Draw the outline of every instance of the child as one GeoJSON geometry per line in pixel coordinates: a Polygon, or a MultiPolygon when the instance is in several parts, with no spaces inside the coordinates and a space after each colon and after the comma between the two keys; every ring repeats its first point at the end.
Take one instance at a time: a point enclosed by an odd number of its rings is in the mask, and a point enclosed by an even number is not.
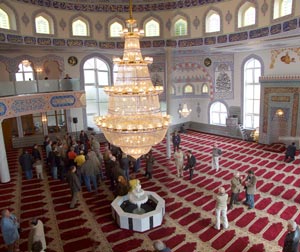
{"type": "Polygon", "coordinates": [[[41,160],[39,159],[37,159],[35,163],[33,165],[34,168],[35,166],[37,178],[40,179],[44,179],[43,176],[43,165],[41,160]]]}

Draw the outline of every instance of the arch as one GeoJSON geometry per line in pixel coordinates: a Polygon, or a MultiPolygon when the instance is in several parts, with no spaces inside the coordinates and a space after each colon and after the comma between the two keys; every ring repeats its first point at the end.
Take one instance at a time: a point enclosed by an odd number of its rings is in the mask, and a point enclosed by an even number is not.
{"type": "Polygon", "coordinates": [[[183,86],[183,92],[184,96],[186,94],[194,94],[195,93],[195,89],[194,85],[190,84],[187,84],[183,86]]]}
{"type": "Polygon", "coordinates": [[[70,36],[73,37],[92,37],[92,29],[91,20],[86,16],[80,13],[71,17],[70,22],[70,36]],[[79,30],[75,31],[74,31],[74,28],[79,30]]]}
{"type": "Polygon", "coordinates": [[[208,107],[209,108],[208,111],[209,124],[224,126],[226,126],[226,119],[228,116],[228,106],[226,102],[222,100],[215,100],[211,102],[210,103],[208,107]]]}
{"type": "Polygon", "coordinates": [[[190,17],[184,13],[182,12],[177,12],[173,18],[171,27],[172,27],[171,31],[171,35],[174,37],[185,37],[190,36],[190,17]]]}
{"type": "Polygon", "coordinates": [[[271,10],[274,10],[272,11],[271,12],[272,16],[271,20],[275,20],[288,18],[294,15],[295,3],[295,1],[293,0],[272,0],[272,6],[271,10]]]}
{"type": "Polygon", "coordinates": [[[204,94],[209,94],[209,85],[207,83],[203,83],[201,87],[201,93],[204,94]]]}
{"type": "Polygon", "coordinates": [[[19,23],[18,24],[17,14],[16,10],[6,1],[2,0],[4,1],[0,1],[0,8],[7,16],[8,25],[7,27],[9,28],[1,28],[0,26],[0,30],[3,30],[18,31],[19,23]]]}
{"type": "MultiPolygon", "coordinates": [[[[163,31],[163,25],[164,21],[161,18],[161,17],[153,13],[151,13],[144,16],[144,17],[141,21],[141,28],[142,26],[145,32],[145,37],[147,37],[147,30],[146,25],[146,24],[152,20],[158,23],[159,29],[159,35],[155,36],[156,38],[162,37],[163,31]]],[[[149,37],[151,37],[152,36],[148,36],[149,37]]]]}
{"type": "Polygon", "coordinates": [[[176,94],[176,90],[175,85],[171,85],[170,88],[170,94],[175,96],[176,94]]]}
{"type": "Polygon", "coordinates": [[[238,30],[252,28],[256,27],[258,23],[258,12],[259,8],[258,7],[258,3],[254,0],[255,1],[245,0],[243,1],[241,1],[236,10],[236,21],[237,19],[236,25],[236,29],[238,30]]]}
{"type": "MultiPolygon", "coordinates": [[[[113,65],[111,59],[101,54],[97,53],[93,53],[86,56],[81,60],[80,65],[80,77],[81,75],[80,82],[80,90],[85,90],[84,70],[84,66],[87,61],[94,58],[97,58],[106,63],[109,71],[109,79],[110,85],[112,84],[113,76],[113,65]]],[[[92,115],[88,115],[87,110],[87,108],[84,108],[83,111],[83,124],[85,128],[89,125],[88,121],[90,122],[92,119],[92,115]]]]}
{"type": "Polygon", "coordinates": [[[118,15],[114,15],[116,16],[113,16],[107,19],[106,24],[105,22],[105,27],[107,27],[106,32],[106,38],[109,40],[113,39],[117,39],[120,40],[121,38],[120,36],[116,37],[111,37],[110,34],[110,28],[112,24],[116,22],[120,24],[122,27],[123,29],[125,26],[125,19],[122,17],[118,15]]]}
{"type": "Polygon", "coordinates": [[[210,35],[213,34],[217,34],[222,32],[223,30],[223,22],[222,11],[219,9],[214,7],[210,7],[205,13],[203,17],[203,23],[202,21],[203,26],[203,30],[210,35]],[[216,28],[218,27],[219,29],[216,28]]]}
{"type": "Polygon", "coordinates": [[[48,35],[56,35],[57,27],[57,23],[55,17],[48,11],[44,9],[40,9],[32,13],[32,20],[36,20],[36,18],[41,17],[42,17],[48,22],[49,28],[49,33],[45,33],[39,32],[37,31],[36,22],[32,21],[33,29],[34,33],[39,35],[43,34],[48,35]]]}
{"type": "Polygon", "coordinates": [[[245,125],[245,113],[247,112],[245,109],[245,95],[246,91],[245,86],[246,79],[245,78],[245,74],[244,72],[245,66],[249,61],[249,60],[253,59],[258,61],[260,65],[261,72],[261,76],[265,75],[264,74],[264,63],[262,58],[254,54],[251,54],[243,60],[241,66],[242,66],[241,69],[242,82],[240,83],[243,83],[241,91],[241,99],[242,103],[241,108],[242,121],[245,128],[248,125],[245,125]]]}

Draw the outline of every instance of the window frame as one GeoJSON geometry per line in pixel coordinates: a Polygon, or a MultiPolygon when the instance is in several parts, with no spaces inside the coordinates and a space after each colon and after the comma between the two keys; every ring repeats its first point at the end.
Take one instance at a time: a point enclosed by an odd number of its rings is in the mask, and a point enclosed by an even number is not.
{"type": "Polygon", "coordinates": [[[122,32],[124,28],[124,27],[121,22],[120,22],[117,20],[113,21],[111,24],[110,22],[109,29],[109,37],[114,39],[118,38],[122,38],[121,37],[120,33],[118,36],[112,36],[112,31],[111,33],[112,29],[112,27],[114,24],[118,24],[122,27],[121,28],[120,32],[122,32]]]}
{"type": "Polygon", "coordinates": [[[261,104],[260,103],[260,99],[261,95],[259,95],[259,98],[255,98],[255,89],[259,89],[260,91],[260,87],[259,76],[255,77],[255,71],[259,69],[260,69],[260,77],[263,73],[263,67],[261,61],[254,57],[250,57],[244,62],[242,70],[243,74],[243,126],[244,128],[253,130],[259,127],[260,121],[260,108],[261,104]],[[247,82],[247,71],[251,71],[252,75],[253,82],[247,82]],[[251,117],[251,125],[246,124],[246,119],[247,115],[251,117]],[[254,113],[256,112],[254,111],[258,109],[254,107],[256,101],[256,104],[258,100],[259,104],[258,113],[254,113]],[[248,103],[252,101],[253,105],[253,106],[250,111],[249,109],[248,103]],[[253,89],[253,96],[250,97],[249,87],[251,90],[251,86],[253,89]],[[247,67],[248,64],[252,63],[253,60],[254,62],[254,67],[247,67]],[[255,125],[255,121],[254,117],[258,117],[258,125],[255,125]],[[257,81],[259,82],[255,82],[255,79],[259,80],[257,81]]]}
{"type": "Polygon", "coordinates": [[[104,87],[113,85],[112,68],[108,61],[104,58],[100,56],[96,55],[92,55],[92,56],[87,57],[82,64],[83,80],[83,90],[84,88],[84,91],[86,86],[90,87],[94,87],[97,90],[96,95],[96,99],[88,99],[88,95],[86,98],[86,102],[88,105],[88,102],[94,100],[97,105],[97,112],[88,112],[87,107],[86,108],[86,118],[87,126],[90,127],[95,127],[96,125],[94,124],[90,125],[89,122],[89,117],[101,116],[102,115],[107,114],[105,110],[102,114],[101,109],[101,103],[106,104],[108,108],[108,101],[106,102],[101,102],[99,92],[99,90],[104,88],[104,87]],[[95,82],[93,83],[86,83],[85,77],[85,73],[86,69],[88,71],[94,71],[95,82]],[[101,85],[100,86],[101,82],[98,78],[98,73],[100,72],[104,73],[105,71],[107,74],[108,81],[108,85],[101,85]],[[107,71],[102,69],[97,68],[96,60],[99,60],[106,65],[107,69],[107,71]],[[85,67],[85,64],[90,60],[94,60],[94,66],[93,68],[85,67]]]}
{"type": "Polygon", "coordinates": [[[209,124],[212,125],[225,126],[226,128],[226,118],[228,118],[228,112],[229,114],[228,108],[225,102],[218,100],[216,100],[212,102],[209,107],[209,124]],[[220,110],[218,111],[212,111],[212,109],[217,105],[223,106],[226,110],[226,112],[220,110]],[[218,123],[213,123],[212,121],[214,117],[213,117],[212,113],[214,113],[218,115],[218,123]],[[222,122],[222,114],[224,117],[225,113],[226,115],[224,122],[223,124],[222,122]]]}
{"type": "Polygon", "coordinates": [[[205,17],[205,33],[209,34],[213,34],[220,33],[221,31],[222,21],[220,20],[222,20],[221,16],[219,12],[215,10],[209,10],[205,17]],[[210,20],[213,15],[218,15],[219,19],[219,30],[213,31],[211,31],[209,26],[210,24],[210,20]]]}
{"type": "Polygon", "coordinates": [[[273,6],[272,10],[274,10],[271,12],[272,20],[275,21],[288,18],[292,16],[294,12],[295,2],[296,1],[292,0],[291,1],[290,13],[284,15],[282,14],[283,6],[282,6],[285,0],[273,0],[273,6]]]}
{"type": "Polygon", "coordinates": [[[13,33],[17,33],[18,31],[19,24],[18,20],[19,21],[16,17],[17,17],[16,10],[9,4],[5,1],[1,2],[0,0],[0,8],[7,14],[9,21],[9,29],[1,28],[0,29],[0,30],[4,31],[8,31],[13,33]]]}
{"type": "Polygon", "coordinates": [[[248,30],[248,29],[256,27],[258,23],[258,6],[256,1],[251,2],[246,0],[242,2],[241,3],[237,8],[236,17],[238,22],[236,22],[237,31],[238,30],[248,30]],[[255,11],[255,17],[254,24],[245,25],[245,12],[252,7],[253,7],[255,11]]]}
{"type": "Polygon", "coordinates": [[[145,37],[149,38],[154,37],[160,37],[161,35],[161,26],[159,22],[159,21],[154,18],[152,18],[148,19],[147,21],[145,21],[144,25],[145,37]],[[158,26],[158,33],[157,33],[154,35],[147,35],[148,29],[150,28],[147,28],[147,25],[151,22],[152,22],[156,24],[155,30],[158,26]]]}

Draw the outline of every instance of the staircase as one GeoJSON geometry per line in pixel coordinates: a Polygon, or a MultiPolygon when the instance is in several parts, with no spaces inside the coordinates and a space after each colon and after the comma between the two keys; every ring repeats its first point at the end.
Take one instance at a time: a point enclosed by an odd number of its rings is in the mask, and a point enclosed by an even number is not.
{"type": "Polygon", "coordinates": [[[247,133],[242,124],[238,124],[238,127],[239,129],[243,140],[247,141],[248,139],[249,138],[247,133]]]}

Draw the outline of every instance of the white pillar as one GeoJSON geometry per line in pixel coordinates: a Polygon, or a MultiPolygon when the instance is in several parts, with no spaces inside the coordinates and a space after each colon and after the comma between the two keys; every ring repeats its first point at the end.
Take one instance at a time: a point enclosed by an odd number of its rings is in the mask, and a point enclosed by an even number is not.
{"type": "Polygon", "coordinates": [[[0,122],[0,146],[2,146],[2,148],[0,152],[0,182],[2,183],[6,183],[10,181],[11,180],[9,171],[7,159],[5,145],[3,134],[2,125],[2,119],[0,122]]]}
{"type": "MultiPolygon", "coordinates": [[[[172,66],[172,52],[170,48],[167,48],[165,58],[166,56],[166,75],[165,73],[166,79],[166,106],[167,114],[170,115],[170,108],[171,104],[170,99],[171,80],[172,66]]],[[[169,160],[171,157],[171,135],[170,137],[171,129],[170,131],[171,124],[167,132],[167,137],[166,141],[167,143],[166,147],[167,157],[169,160]]],[[[171,123],[172,125],[172,122],[171,123]]]]}

